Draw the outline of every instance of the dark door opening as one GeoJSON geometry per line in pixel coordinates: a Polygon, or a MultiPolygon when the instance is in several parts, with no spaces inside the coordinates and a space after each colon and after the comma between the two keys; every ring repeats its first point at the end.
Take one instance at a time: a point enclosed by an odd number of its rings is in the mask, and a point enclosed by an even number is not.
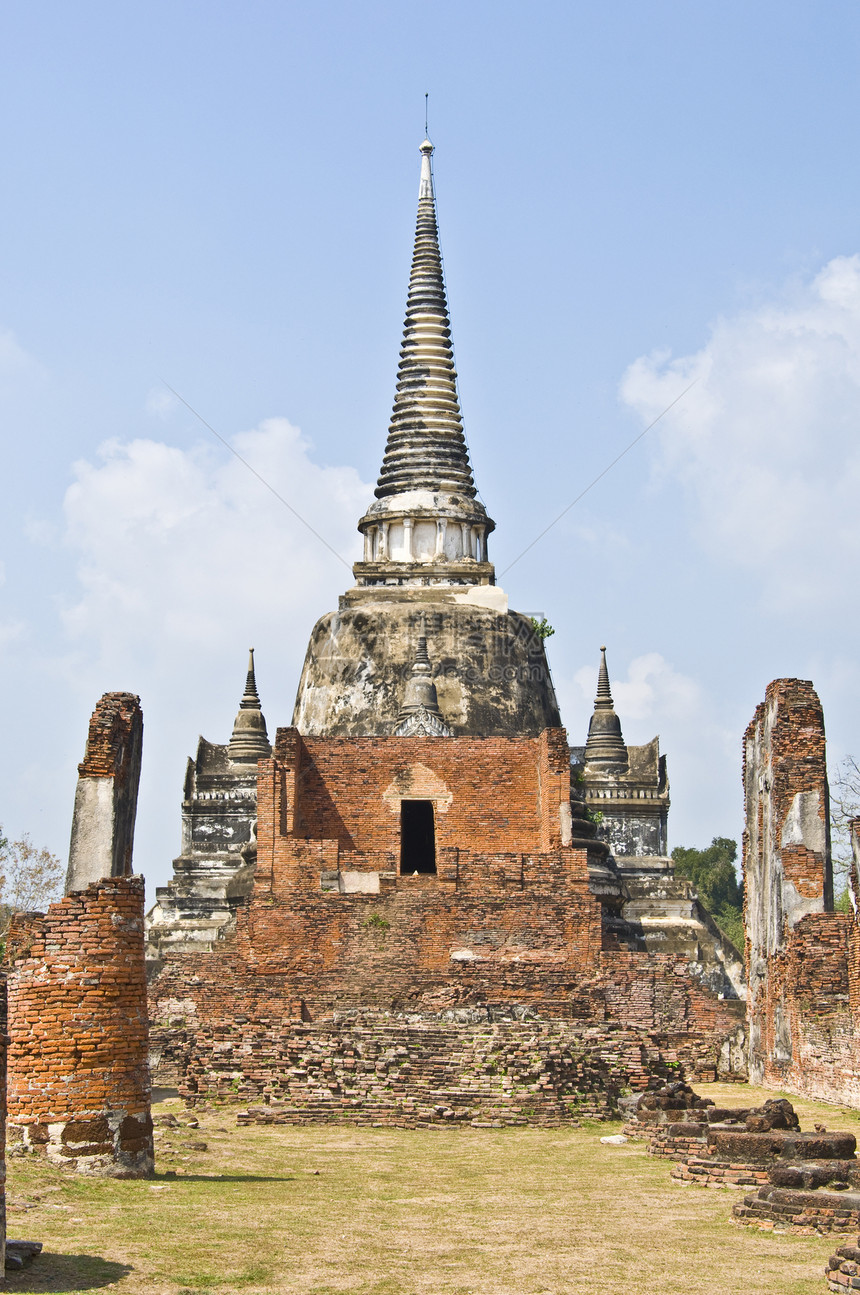
{"type": "Polygon", "coordinates": [[[401,800],[401,849],[400,872],[405,875],[414,873],[435,874],[436,870],[434,805],[433,801],[401,800]]]}

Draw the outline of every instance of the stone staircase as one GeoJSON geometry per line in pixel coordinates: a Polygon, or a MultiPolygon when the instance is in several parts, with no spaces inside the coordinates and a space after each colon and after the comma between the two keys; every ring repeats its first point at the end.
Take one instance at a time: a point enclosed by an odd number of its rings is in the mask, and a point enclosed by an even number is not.
{"type": "Polygon", "coordinates": [[[621,1092],[644,1088],[655,1072],[673,1073],[652,1040],[638,1031],[611,1026],[584,1027],[566,1023],[528,1020],[472,1024],[436,1021],[332,1021],[317,1023],[292,1022],[274,1029],[248,1023],[236,1041],[236,1028],[213,1031],[203,1056],[197,1034],[193,1056],[179,1083],[180,1094],[192,1104],[214,1100],[249,1104],[238,1117],[240,1123],[299,1123],[340,1121],[417,1127],[447,1123],[486,1126],[575,1124],[584,1117],[603,1119],[614,1113],[621,1092]]]}

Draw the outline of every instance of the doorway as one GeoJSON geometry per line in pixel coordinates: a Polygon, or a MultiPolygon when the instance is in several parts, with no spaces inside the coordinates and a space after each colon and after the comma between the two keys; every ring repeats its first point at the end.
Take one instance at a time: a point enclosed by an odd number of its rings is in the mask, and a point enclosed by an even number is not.
{"type": "Polygon", "coordinates": [[[435,819],[434,801],[401,800],[401,848],[400,869],[401,875],[410,875],[414,873],[436,874],[435,819]]]}

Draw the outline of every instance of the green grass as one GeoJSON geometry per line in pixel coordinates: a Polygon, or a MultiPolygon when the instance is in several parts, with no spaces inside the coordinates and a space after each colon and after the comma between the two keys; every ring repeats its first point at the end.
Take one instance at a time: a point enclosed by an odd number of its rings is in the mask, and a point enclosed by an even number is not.
{"type": "MultiPolygon", "coordinates": [[[[593,1295],[598,1292],[679,1295],[704,1288],[712,1295],[823,1295],[823,1265],[838,1243],[835,1239],[778,1235],[738,1227],[728,1221],[737,1192],[674,1185],[667,1162],[647,1157],[641,1142],[607,1148],[598,1139],[618,1127],[601,1123],[577,1129],[538,1129],[410,1131],[333,1126],[237,1129],[229,1107],[198,1113],[201,1128],[158,1131],[158,1174],[153,1181],[125,1182],[71,1177],[32,1157],[9,1162],[9,1235],[44,1241],[45,1252],[26,1273],[7,1277],[10,1292],[114,1291],[140,1295],[276,1295],[593,1295]],[[190,1142],[203,1140],[208,1151],[191,1151],[190,1142]]],[[[804,1128],[816,1122],[860,1133],[860,1113],[796,1101],[804,1128]]],[[[733,1106],[775,1095],[736,1086],[700,1085],[699,1090],[733,1106]]],[[[184,1118],[178,1102],[160,1105],[184,1118]]]]}

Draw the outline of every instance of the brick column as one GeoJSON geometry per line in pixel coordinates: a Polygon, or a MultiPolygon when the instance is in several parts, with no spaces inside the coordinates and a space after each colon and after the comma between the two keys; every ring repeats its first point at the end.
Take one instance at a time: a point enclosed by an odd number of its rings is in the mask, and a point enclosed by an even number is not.
{"type": "Polygon", "coordinates": [[[119,1177],[147,1177],[154,1171],[148,1052],[148,1027],[144,945],[144,882],[140,876],[106,878],[51,905],[47,913],[15,915],[7,939],[9,1023],[8,1114],[10,1129],[18,1132],[30,1148],[44,1150],[54,1163],[83,1173],[119,1177]]]}

